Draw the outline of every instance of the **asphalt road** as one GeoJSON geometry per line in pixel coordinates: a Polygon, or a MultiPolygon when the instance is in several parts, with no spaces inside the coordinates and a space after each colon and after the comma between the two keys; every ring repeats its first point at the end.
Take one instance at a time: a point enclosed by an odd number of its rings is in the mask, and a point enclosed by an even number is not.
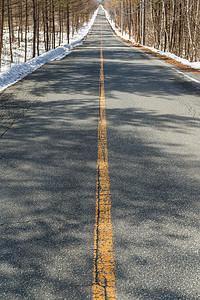
{"type": "MultiPolygon", "coordinates": [[[[200,217],[200,90],[190,81],[185,79],[160,60],[125,44],[115,37],[106,21],[103,11],[100,10],[91,33],[81,46],[73,50],[71,54],[62,60],[49,63],[0,95],[0,176],[1,180],[0,195],[0,300],[55,300],[59,299],[74,300],[97,299],[92,288],[94,273],[94,236],[96,204],[99,97],[101,30],[102,23],[102,39],[107,131],[108,166],[109,170],[115,268],[115,282],[118,300],[155,300],[159,299],[182,300],[200,300],[200,217]]],[[[107,293],[99,299],[114,299],[107,293]]]]}

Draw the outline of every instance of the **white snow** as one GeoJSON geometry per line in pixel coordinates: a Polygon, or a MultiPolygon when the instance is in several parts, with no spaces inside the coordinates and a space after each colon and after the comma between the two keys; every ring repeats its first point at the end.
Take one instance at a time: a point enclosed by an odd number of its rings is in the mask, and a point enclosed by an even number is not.
{"type": "MultiPolygon", "coordinates": [[[[146,45],[140,45],[152,51],[153,52],[160,54],[164,56],[172,58],[172,59],[177,61],[192,68],[196,69],[200,71],[200,62],[191,62],[185,59],[179,57],[172,53],[168,52],[159,51],[159,50],[152,47],[144,46],[146,45]]],[[[116,27],[114,22],[112,21],[110,16],[106,10],[104,9],[106,16],[107,20],[108,20],[112,27],[112,28],[117,35],[121,37],[125,40],[132,42],[134,45],[135,41],[134,39],[129,39],[129,35],[124,33],[122,36],[121,29],[121,28],[116,27]]]]}
{"type": "Polygon", "coordinates": [[[0,92],[1,92],[8,87],[17,82],[40,67],[46,63],[51,61],[54,60],[59,60],[64,58],[65,56],[70,54],[71,52],[70,50],[74,48],[75,47],[82,45],[83,40],[85,39],[90,32],[93,26],[96,17],[98,12],[99,7],[94,13],[90,21],[85,25],[77,32],[76,33],[72,39],[71,37],[71,43],[69,44],[65,44],[58,47],[57,48],[44,53],[43,54],[32,59],[31,59],[25,63],[20,64],[12,66],[11,67],[11,68],[5,71],[0,73],[0,92]]]}
{"type": "Polygon", "coordinates": [[[110,24],[114,32],[119,36],[123,38],[123,39],[131,42],[133,43],[137,42],[133,39],[129,39],[129,35],[127,33],[123,33],[123,34],[122,36],[121,27],[120,29],[117,25],[116,27],[115,24],[112,20],[108,12],[102,7],[105,13],[106,17],[110,24]]]}
{"type": "Polygon", "coordinates": [[[161,51],[156,49],[152,47],[144,46],[146,48],[152,51],[153,52],[157,53],[170,58],[190,67],[196,69],[200,71],[200,62],[191,62],[187,60],[177,56],[175,54],[168,52],[161,51]]]}

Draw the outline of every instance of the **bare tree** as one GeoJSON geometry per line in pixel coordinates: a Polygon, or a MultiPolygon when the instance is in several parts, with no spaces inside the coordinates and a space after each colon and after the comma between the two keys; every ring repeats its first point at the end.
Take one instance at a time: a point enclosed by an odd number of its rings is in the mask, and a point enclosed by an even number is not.
{"type": "Polygon", "coordinates": [[[5,9],[4,4],[4,0],[2,0],[1,7],[1,23],[0,38],[0,70],[1,68],[1,58],[2,54],[3,42],[3,37],[4,21],[4,15],[5,9]]]}
{"type": "Polygon", "coordinates": [[[10,0],[7,0],[7,4],[8,16],[8,20],[9,36],[10,52],[10,63],[13,63],[13,59],[12,44],[12,33],[11,20],[10,5],[10,0]]]}
{"type": "Polygon", "coordinates": [[[36,55],[36,33],[37,27],[36,12],[36,0],[32,0],[33,16],[33,53],[32,57],[34,58],[36,55]]]}
{"type": "MultiPolygon", "coordinates": [[[[184,58],[190,59],[192,61],[200,59],[200,0],[145,0],[146,14],[145,13],[146,23],[146,45],[155,47],[160,50],[172,52],[184,58]]],[[[135,39],[136,43],[141,43],[142,15],[142,0],[123,0],[124,6],[126,8],[124,11],[124,30],[135,39]],[[128,9],[130,2],[131,4],[131,9],[128,9]]],[[[122,0],[109,0],[105,2],[105,7],[112,16],[114,11],[118,13],[115,19],[116,25],[120,27],[121,25],[120,19],[121,17],[121,11],[119,10],[119,6],[122,0]]]]}
{"type": "Polygon", "coordinates": [[[85,21],[89,20],[95,10],[98,6],[98,0],[0,0],[0,64],[1,66],[3,51],[3,45],[5,41],[4,33],[4,29],[9,30],[10,58],[10,62],[13,62],[13,59],[17,56],[13,56],[16,47],[20,47],[22,42],[24,43],[24,62],[31,57],[28,51],[28,46],[32,46],[32,57],[41,54],[41,44],[43,44],[46,51],[53,49],[62,43],[60,42],[70,42],[70,34],[83,25],[85,21]],[[56,38],[56,37],[58,37],[58,42],[56,38]]]}

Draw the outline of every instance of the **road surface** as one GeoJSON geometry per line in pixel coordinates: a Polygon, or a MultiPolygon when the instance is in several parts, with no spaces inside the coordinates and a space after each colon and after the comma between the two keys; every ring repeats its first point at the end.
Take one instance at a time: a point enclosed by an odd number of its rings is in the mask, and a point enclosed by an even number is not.
{"type": "Polygon", "coordinates": [[[92,31],[83,44],[62,60],[50,62],[0,95],[1,116],[0,127],[0,167],[1,171],[0,214],[1,245],[0,250],[0,300],[7,300],[83,300],[87,299],[152,300],[162,299],[179,300],[200,300],[200,223],[199,218],[200,196],[200,90],[190,81],[185,79],[160,60],[124,43],[115,37],[100,9],[92,31]]]}

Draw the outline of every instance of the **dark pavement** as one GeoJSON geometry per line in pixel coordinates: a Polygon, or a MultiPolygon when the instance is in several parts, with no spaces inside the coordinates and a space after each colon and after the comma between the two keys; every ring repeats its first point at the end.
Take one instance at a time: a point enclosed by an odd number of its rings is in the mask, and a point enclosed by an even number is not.
{"type": "Polygon", "coordinates": [[[97,141],[99,104],[99,77],[101,36],[100,27],[101,19],[103,24],[103,46],[109,166],[112,204],[112,222],[114,230],[114,246],[116,265],[117,300],[155,300],[159,299],[182,300],[200,300],[200,217],[200,90],[192,83],[176,73],[161,61],[125,44],[115,37],[108,24],[101,9],[91,33],[81,46],[73,50],[71,54],[60,61],[52,61],[0,95],[0,178],[0,228],[1,232],[0,259],[0,300],[55,300],[59,299],[74,300],[92,299],[94,230],[96,197],[97,141]]]}

